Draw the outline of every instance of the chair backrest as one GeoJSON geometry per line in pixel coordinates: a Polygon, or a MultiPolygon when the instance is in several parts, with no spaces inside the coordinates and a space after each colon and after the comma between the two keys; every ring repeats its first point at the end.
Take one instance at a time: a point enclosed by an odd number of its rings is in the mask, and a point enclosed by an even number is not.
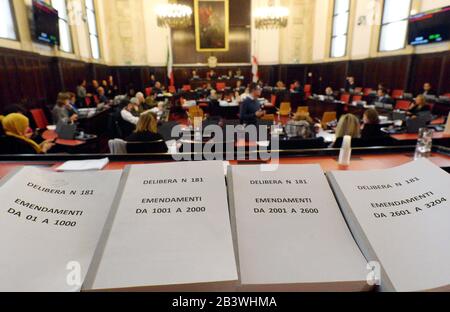
{"type": "Polygon", "coordinates": [[[262,118],[261,116],[261,120],[266,121],[272,121],[272,123],[275,119],[275,115],[273,114],[268,114],[264,115],[262,118]]]}
{"type": "Polygon", "coordinates": [[[324,139],[325,138],[320,137],[319,138],[307,139],[297,139],[293,138],[288,140],[280,140],[279,142],[279,146],[280,150],[289,150],[314,149],[318,149],[325,148],[326,146],[324,139]]]}
{"type": "Polygon", "coordinates": [[[151,95],[152,91],[152,89],[153,88],[149,87],[145,89],[145,94],[147,97],[151,95]]]}
{"type": "Polygon", "coordinates": [[[193,118],[196,117],[203,117],[204,115],[204,113],[202,109],[198,106],[191,106],[188,111],[189,117],[193,118]]]}
{"type": "Polygon", "coordinates": [[[274,107],[276,104],[277,98],[275,94],[272,94],[271,97],[271,103],[274,107]]]}
{"type": "Polygon", "coordinates": [[[120,139],[113,139],[108,141],[108,146],[111,154],[114,155],[126,154],[127,150],[126,149],[126,143],[124,140],[120,139]]]}
{"type": "Polygon", "coordinates": [[[401,98],[403,96],[404,92],[404,90],[396,89],[392,91],[392,97],[395,98],[401,98]]]}
{"type": "Polygon", "coordinates": [[[226,83],[221,82],[217,82],[216,85],[216,87],[217,91],[221,91],[220,92],[224,91],[226,87],[226,83]]]}
{"type": "Polygon", "coordinates": [[[85,99],[85,103],[87,107],[91,106],[91,102],[92,102],[90,97],[86,97],[85,99]]]}
{"type": "Polygon", "coordinates": [[[96,104],[99,104],[100,102],[99,97],[96,95],[93,96],[93,97],[96,104]]]}
{"type": "Polygon", "coordinates": [[[312,85],[310,84],[306,84],[304,87],[304,92],[308,94],[310,94],[312,90],[312,85]]]}
{"type": "Polygon", "coordinates": [[[362,101],[362,96],[360,95],[356,95],[354,96],[353,97],[353,101],[359,102],[362,101]]]}
{"type": "Polygon", "coordinates": [[[324,114],[322,118],[322,123],[321,121],[322,126],[324,129],[326,128],[328,123],[333,121],[337,119],[337,112],[324,112],[324,114]]]}
{"type": "Polygon", "coordinates": [[[408,110],[411,104],[411,102],[406,100],[397,100],[396,103],[395,109],[400,110],[408,110]]]}
{"type": "Polygon", "coordinates": [[[191,89],[191,85],[183,85],[183,91],[187,91],[185,92],[190,91],[191,91],[192,87],[191,89]]]}
{"type": "Polygon", "coordinates": [[[280,112],[285,112],[290,113],[291,111],[291,103],[289,102],[282,102],[280,105],[280,112]]]}
{"type": "Polygon", "coordinates": [[[360,87],[356,87],[358,88],[355,88],[354,92],[358,94],[362,92],[362,88],[360,87]]]}
{"type": "Polygon", "coordinates": [[[168,91],[173,94],[176,93],[176,90],[175,86],[171,85],[173,86],[169,86],[168,91]]]}
{"type": "Polygon", "coordinates": [[[163,140],[158,140],[160,141],[148,142],[127,142],[126,147],[127,153],[129,154],[150,153],[167,153],[168,149],[167,150],[167,146],[163,140]]]}
{"type": "Polygon", "coordinates": [[[305,113],[309,114],[309,107],[307,106],[299,106],[297,109],[297,113],[305,113]]]}
{"type": "Polygon", "coordinates": [[[340,98],[340,102],[341,101],[348,104],[350,101],[350,94],[342,94],[340,98]]]}
{"type": "Polygon", "coordinates": [[[30,112],[32,116],[37,128],[42,129],[46,129],[46,128],[48,125],[48,121],[43,110],[41,109],[31,109],[30,112]]]}
{"type": "Polygon", "coordinates": [[[363,89],[363,93],[366,97],[367,96],[374,90],[371,88],[365,88],[363,89]]]}

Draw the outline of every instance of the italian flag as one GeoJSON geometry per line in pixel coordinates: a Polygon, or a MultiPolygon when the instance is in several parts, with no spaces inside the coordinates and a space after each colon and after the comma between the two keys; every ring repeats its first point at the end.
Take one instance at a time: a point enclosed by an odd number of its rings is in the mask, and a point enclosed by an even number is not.
{"type": "Polygon", "coordinates": [[[173,63],[172,44],[171,40],[171,36],[169,34],[168,39],[168,45],[167,64],[167,76],[170,81],[170,86],[174,86],[174,82],[173,63]]]}
{"type": "Polygon", "coordinates": [[[259,77],[258,60],[256,56],[252,56],[252,66],[253,82],[255,82],[255,83],[259,81],[259,77]]]}

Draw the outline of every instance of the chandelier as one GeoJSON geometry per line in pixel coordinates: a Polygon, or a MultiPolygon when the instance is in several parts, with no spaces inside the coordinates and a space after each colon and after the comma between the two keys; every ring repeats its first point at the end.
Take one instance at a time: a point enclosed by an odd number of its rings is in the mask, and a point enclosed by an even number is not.
{"type": "Polygon", "coordinates": [[[256,29],[274,29],[283,28],[287,27],[289,14],[289,10],[287,7],[279,6],[274,5],[273,0],[270,0],[268,7],[261,7],[256,9],[254,13],[255,25],[256,29]]]}
{"type": "Polygon", "coordinates": [[[178,4],[171,0],[168,4],[158,5],[155,10],[157,17],[157,23],[159,27],[180,28],[184,28],[188,27],[192,25],[192,8],[186,5],[178,4]]]}

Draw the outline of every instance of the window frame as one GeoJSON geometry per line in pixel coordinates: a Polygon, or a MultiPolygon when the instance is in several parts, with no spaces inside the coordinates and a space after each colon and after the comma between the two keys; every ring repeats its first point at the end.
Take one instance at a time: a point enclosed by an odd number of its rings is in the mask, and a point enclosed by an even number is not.
{"type": "MultiPolygon", "coordinates": [[[[74,44],[72,31],[71,26],[69,22],[69,16],[68,17],[68,19],[66,20],[58,16],[58,21],[61,20],[62,20],[67,23],[67,24],[69,31],[70,45],[71,49],[70,51],[66,51],[61,49],[61,45],[58,46],[58,50],[65,53],[74,54],[74,44]]],[[[67,15],[70,15],[69,14],[68,9],[68,4],[67,0],[64,0],[64,1],[66,8],[67,15]]],[[[50,4],[52,5],[53,8],[53,0],[50,0],[50,4]]]]}
{"type": "Polygon", "coordinates": [[[14,28],[15,38],[0,37],[0,40],[7,40],[16,42],[20,42],[21,40],[16,17],[14,4],[13,0],[6,0],[9,1],[12,19],[13,24],[14,28]]]}
{"type": "Polygon", "coordinates": [[[336,4],[337,0],[333,0],[333,9],[331,23],[331,30],[330,49],[329,54],[330,58],[336,59],[339,58],[346,57],[348,53],[348,46],[349,38],[348,38],[350,31],[350,21],[352,4],[352,0],[349,0],[348,10],[343,13],[348,13],[348,17],[346,31],[344,35],[346,39],[345,50],[343,55],[341,56],[333,56],[333,39],[340,36],[335,36],[333,35],[334,31],[334,24],[335,18],[340,14],[336,14],[336,4]]]}
{"type": "Polygon", "coordinates": [[[86,0],[84,0],[84,8],[86,16],[86,24],[88,36],[88,40],[90,48],[90,52],[91,58],[97,60],[101,60],[102,56],[102,53],[100,45],[100,37],[99,32],[97,15],[96,8],[96,1],[92,0],[93,6],[93,11],[88,8],[86,0]],[[90,11],[94,14],[95,24],[97,34],[91,34],[89,27],[89,23],[87,17],[88,11],[90,11]],[[91,40],[91,36],[95,36],[97,39],[98,51],[99,57],[95,58],[93,54],[93,50],[91,40]]]}
{"type": "Polygon", "coordinates": [[[383,0],[383,4],[381,18],[379,31],[378,42],[378,46],[377,51],[380,53],[386,53],[393,52],[405,49],[407,46],[407,36],[409,28],[409,23],[407,23],[407,26],[405,34],[403,46],[400,48],[393,50],[381,50],[381,42],[383,30],[383,26],[384,27],[391,24],[403,21],[408,21],[411,15],[411,11],[413,6],[413,0],[409,0],[410,2],[408,13],[408,16],[404,19],[398,20],[383,24],[384,16],[385,18],[385,14],[386,2],[389,0],[383,0]]]}

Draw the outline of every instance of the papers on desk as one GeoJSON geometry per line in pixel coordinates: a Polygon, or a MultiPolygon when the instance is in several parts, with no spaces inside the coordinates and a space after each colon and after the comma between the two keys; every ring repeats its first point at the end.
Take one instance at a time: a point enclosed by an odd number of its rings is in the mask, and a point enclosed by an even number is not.
{"type": "Polygon", "coordinates": [[[1,184],[0,195],[2,202],[0,206],[0,291],[39,292],[44,291],[69,292],[80,291],[90,265],[117,189],[122,171],[82,172],[59,173],[33,167],[25,167],[1,184]]]}
{"type": "Polygon", "coordinates": [[[109,159],[107,158],[102,158],[104,159],[92,160],[72,161],[68,161],[66,162],[62,165],[56,168],[57,171],[84,171],[101,170],[109,163],[109,159]]]}
{"type": "Polygon", "coordinates": [[[219,105],[222,107],[235,107],[239,106],[239,103],[235,102],[219,101],[219,105]]]}
{"type": "Polygon", "coordinates": [[[331,143],[335,141],[336,139],[336,135],[327,131],[321,130],[317,135],[317,137],[322,137],[326,143],[331,143]]]}

